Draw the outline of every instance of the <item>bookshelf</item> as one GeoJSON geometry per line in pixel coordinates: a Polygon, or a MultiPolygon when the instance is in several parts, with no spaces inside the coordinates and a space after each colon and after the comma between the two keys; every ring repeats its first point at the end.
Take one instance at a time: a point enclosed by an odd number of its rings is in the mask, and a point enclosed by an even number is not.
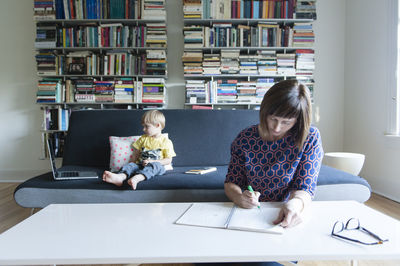
{"type": "Polygon", "coordinates": [[[36,101],[43,112],[43,121],[41,129],[43,146],[43,159],[47,156],[45,144],[46,139],[50,138],[56,150],[56,156],[62,157],[63,144],[68,128],[69,115],[75,110],[88,109],[163,109],[166,102],[167,56],[167,37],[165,1],[139,0],[34,0],[34,20],[36,27],[36,36],[35,43],[38,83],[36,101]]]}
{"type": "Polygon", "coordinates": [[[312,93],[314,89],[313,73],[314,69],[314,33],[311,25],[316,18],[315,1],[265,0],[183,0],[184,26],[183,30],[184,40],[184,50],[182,58],[186,91],[185,107],[195,109],[258,109],[263,97],[266,92],[275,82],[286,79],[299,79],[309,87],[312,93]]]}

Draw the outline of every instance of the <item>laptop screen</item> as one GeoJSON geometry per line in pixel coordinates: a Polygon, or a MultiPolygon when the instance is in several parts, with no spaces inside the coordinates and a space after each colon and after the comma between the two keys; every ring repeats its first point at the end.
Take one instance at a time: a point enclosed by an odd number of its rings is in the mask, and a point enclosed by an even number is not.
{"type": "Polygon", "coordinates": [[[48,152],[51,164],[53,175],[54,179],[57,175],[57,170],[56,166],[54,150],[53,149],[50,139],[47,139],[47,142],[48,152]]]}

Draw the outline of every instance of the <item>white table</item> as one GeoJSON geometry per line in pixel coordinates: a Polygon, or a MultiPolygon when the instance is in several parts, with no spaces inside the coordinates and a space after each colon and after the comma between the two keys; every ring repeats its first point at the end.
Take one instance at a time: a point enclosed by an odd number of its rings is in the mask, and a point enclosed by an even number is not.
{"type": "MultiPolygon", "coordinates": [[[[312,202],[310,218],[297,227],[288,230],[282,235],[178,225],[173,222],[189,207],[190,203],[107,204],[70,204],[51,205],[47,207],[0,235],[0,265],[21,264],[84,264],[127,263],[169,263],[204,262],[321,260],[384,259],[395,260],[400,259],[400,222],[357,202],[350,201],[322,202],[312,202]],[[391,239],[382,245],[372,246],[365,246],[334,239],[330,235],[335,220],[346,220],[352,217],[358,217],[363,226],[382,237],[391,239]]],[[[273,203],[263,203],[262,208],[278,205],[273,203]]]]}

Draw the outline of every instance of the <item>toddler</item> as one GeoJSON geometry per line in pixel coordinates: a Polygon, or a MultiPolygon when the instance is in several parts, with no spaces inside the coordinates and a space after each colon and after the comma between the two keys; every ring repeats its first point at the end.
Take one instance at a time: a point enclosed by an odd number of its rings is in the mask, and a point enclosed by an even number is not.
{"type": "Polygon", "coordinates": [[[138,183],[144,180],[149,179],[157,175],[161,175],[165,173],[167,167],[171,165],[172,161],[172,157],[176,156],[173,146],[172,141],[161,133],[165,126],[165,118],[161,111],[156,110],[152,110],[145,113],[142,117],[141,124],[142,122],[144,134],[135,142],[132,145],[134,149],[132,158],[132,162],[125,165],[117,172],[104,171],[102,178],[106,182],[121,186],[125,180],[131,186],[133,190],[136,190],[138,183]]]}

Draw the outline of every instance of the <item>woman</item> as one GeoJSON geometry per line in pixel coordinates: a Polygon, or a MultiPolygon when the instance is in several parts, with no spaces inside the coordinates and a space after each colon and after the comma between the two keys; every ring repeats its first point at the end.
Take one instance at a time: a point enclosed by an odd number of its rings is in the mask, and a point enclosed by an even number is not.
{"type": "Polygon", "coordinates": [[[311,119],[312,115],[310,93],[307,87],[295,80],[284,80],[271,87],[265,95],[260,107],[260,123],[244,129],[233,142],[231,148],[231,158],[225,182],[225,192],[229,199],[242,208],[251,208],[259,206],[259,201],[285,201],[278,218],[273,222],[284,227],[290,227],[301,223],[301,214],[313,198],[315,191],[323,154],[321,139],[319,131],[316,127],[311,126],[311,119]],[[256,192],[251,192],[246,188],[250,185],[256,192]]]}

